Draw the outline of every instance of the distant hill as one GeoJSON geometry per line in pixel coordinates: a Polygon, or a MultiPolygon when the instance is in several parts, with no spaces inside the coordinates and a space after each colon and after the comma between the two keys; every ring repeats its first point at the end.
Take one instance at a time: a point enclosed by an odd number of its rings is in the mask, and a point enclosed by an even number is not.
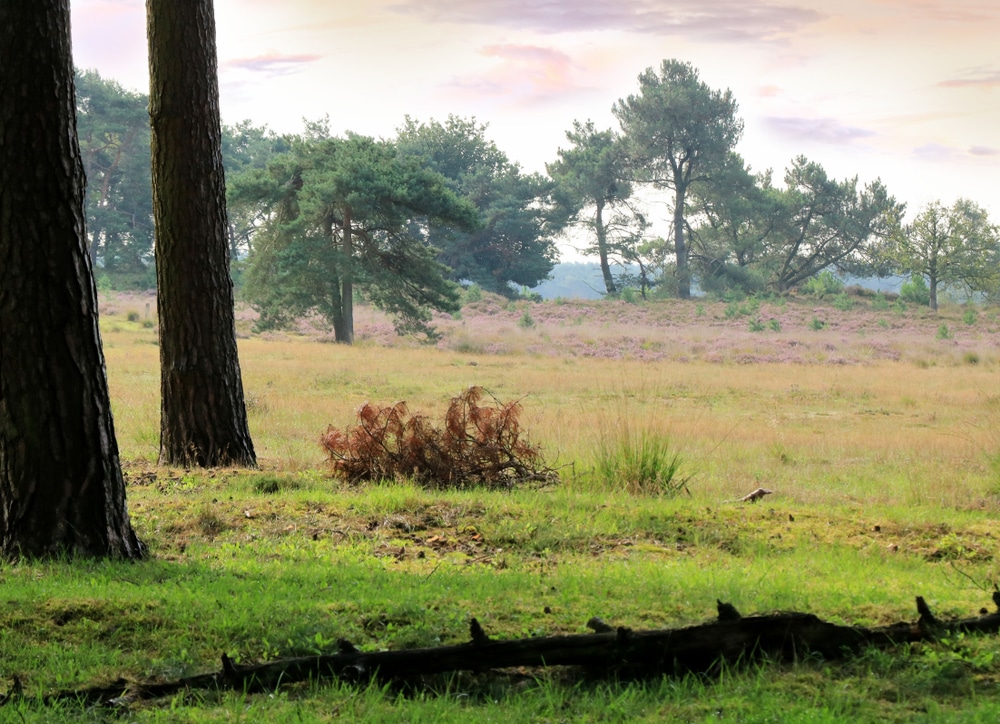
{"type": "Polygon", "coordinates": [[[555,265],[549,280],[533,288],[532,291],[538,293],[545,299],[563,298],[570,299],[574,298],[591,300],[602,298],[605,289],[599,263],[571,262],[566,262],[555,265]]]}
{"type": "MultiPolygon", "coordinates": [[[[555,265],[548,281],[542,283],[531,290],[541,295],[543,299],[553,299],[557,298],[593,300],[603,298],[605,288],[599,265],[595,262],[563,262],[555,265]]],[[[907,277],[897,276],[882,278],[864,278],[841,275],[841,280],[847,286],[857,285],[877,291],[888,292],[898,292],[902,283],[907,281],[907,277]]],[[[696,297],[701,295],[696,286],[692,290],[696,297]]]]}

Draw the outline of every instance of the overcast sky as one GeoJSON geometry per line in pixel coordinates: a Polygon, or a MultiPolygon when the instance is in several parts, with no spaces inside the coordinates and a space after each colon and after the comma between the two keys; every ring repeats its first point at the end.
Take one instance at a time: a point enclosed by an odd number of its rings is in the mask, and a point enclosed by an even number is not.
{"type": "MultiPolygon", "coordinates": [[[[669,57],[691,62],[710,86],[734,91],[746,129],[738,149],[757,171],[772,167],[779,178],[792,158],[801,154],[822,164],[833,177],[881,178],[911,214],[930,200],[952,201],[962,195],[984,205],[1000,222],[1000,0],[457,0],[216,0],[222,114],[225,124],[247,119],[281,132],[302,130],[302,120],[329,116],[332,129],[390,138],[407,114],[419,120],[444,119],[451,113],[483,121],[500,148],[529,171],[541,171],[554,157],[574,119],[592,119],[601,127],[615,127],[610,108],[617,99],[637,91],[637,74],[669,57]]],[[[75,63],[145,93],[148,88],[143,0],[72,0],[75,63]]]]}

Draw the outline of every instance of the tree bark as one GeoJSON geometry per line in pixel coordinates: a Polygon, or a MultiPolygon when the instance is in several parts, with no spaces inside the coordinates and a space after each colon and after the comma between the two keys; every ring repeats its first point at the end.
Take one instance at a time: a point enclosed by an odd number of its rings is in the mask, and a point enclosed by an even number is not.
{"type": "Polygon", "coordinates": [[[352,216],[350,206],[344,209],[343,228],[343,253],[345,261],[345,268],[342,275],[341,307],[343,318],[343,338],[338,338],[337,341],[353,345],[354,337],[353,287],[352,271],[350,267],[353,257],[352,216]]]}
{"type": "Polygon", "coordinates": [[[85,180],[77,136],[68,0],[0,3],[0,193],[0,555],[8,558],[75,554],[137,558],[144,553],[130,523],[110,404],[105,366],[97,320],[97,301],[86,235],[84,209],[85,180]]]}
{"type": "Polygon", "coordinates": [[[610,267],[608,258],[607,237],[607,232],[603,220],[603,213],[604,205],[602,201],[598,200],[596,205],[595,222],[595,230],[597,238],[600,266],[608,295],[615,296],[618,292],[610,267]]]}
{"type": "MultiPolygon", "coordinates": [[[[691,278],[689,264],[689,256],[684,235],[684,211],[686,191],[686,186],[675,180],[674,229],[674,244],[677,263],[676,275],[678,286],[678,299],[689,299],[691,294],[691,278]]],[[[675,177],[680,173],[675,172],[675,177]]]]}
{"type": "MultiPolygon", "coordinates": [[[[575,666],[617,677],[639,678],[694,673],[719,673],[724,667],[764,660],[793,662],[814,652],[829,660],[843,658],[866,647],[887,647],[967,633],[997,633],[1000,629],[1000,611],[965,619],[941,621],[935,618],[923,598],[916,597],[919,620],[874,628],[833,624],[807,613],[789,612],[744,617],[730,604],[717,602],[718,620],[685,628],[637,631],[622,627],[616,629],[595,618],[587,623],[593,634],[545,636],[503,641],[491,640],[475,618],[470,621],[471,641],[463,644],[406,650],[363,652],[344,639],[338,640],[338,652],[239,666],[223,653],[221,672],[195,675],[173,681],[131,684],[121,679],[108,686],[58,692],[40,698],[49,704],[59,701],[126,704],[134,700],[164,697],[195,689],[228,689],[245,692],[273,690],[282,685],[333,678],[355,683],[408,679],[463,670],[479,671],[515,667],[575,666]]],[[[994,604],[1000,603],[1000,593],[993,593],[994,604]]],[[[9,695],[0,699],[0,705],[13,698],[9,695]]]]}
{"type": "Polygon", "coordinates": [[[221,145],[213,0],[147,0],[153,200],[156,229],[156,255],[161,373],[161,423],[160,464],[209,466],[253,466],[257,463],[248,427],[236,340],[221,145]]]}

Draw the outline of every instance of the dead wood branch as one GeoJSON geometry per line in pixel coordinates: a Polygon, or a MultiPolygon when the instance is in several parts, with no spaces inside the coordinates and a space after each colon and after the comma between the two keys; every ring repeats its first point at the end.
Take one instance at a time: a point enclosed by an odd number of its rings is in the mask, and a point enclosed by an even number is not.
{"type": "MultiPolygon", "coordinates": [[[[272,690],[280,685],[328,677],[363,683],[376,677],[385,680],[402,680],[433,674],[465,670],[477,671],[517,667],[574,666],[618,676],[634,677],[716,671],[721,664],[744,662],[758,659],[791,660],[813,652],[832,660],[869,646],[882,647],[927,640],[960,632],[997,634],[1000,630],[1000,594],[993,595],[997,611],[969,619],[937,620],[922,597],[916,597],[918,621],[873,628],[832,624],[808,613],[786,612],[743,617],[731,604],[717,601],[718,618],[710,622],[677,629],[636,631],[623,627],[614,628],[595,616],[587,624],[595,633],[551,636],[502,641],[490,638],[476,619],[470,620],[470,643],[408,650],[371,652],[360,651],[346,640],[338,640],[338,653],[286,659],[240,666],[223,654],[221,671],[160,683],[130,683],[120,680],[108,686],[54,693],[42,698],[46,702],[73,700],[94,704],[126,704],[133,700],[165,697],[190,689],[272,690]]],[[[21,696],[17,679],[10,693],[0,699],[1,705],[21,696]]]]}

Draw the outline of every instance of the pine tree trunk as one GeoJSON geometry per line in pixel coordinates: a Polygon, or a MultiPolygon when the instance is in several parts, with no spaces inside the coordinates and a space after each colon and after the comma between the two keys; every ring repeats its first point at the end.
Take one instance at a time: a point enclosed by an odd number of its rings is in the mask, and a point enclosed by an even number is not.
{"type": "Polygon", "coordinates": [[[256,458],[249,433],[236,343],[221,146],[213,0],[147,0],[150,75],[150,100],[153,200],[157,236],[156,251],[161,373],[161,425],[160,464],[209,466],[256,466],[256,458]]]}
{"type": "Polygon", "coordinates": [[[674,214],[674,244],[677,263],[676,274],[678,289],[678,299],[689,299],[691,294],[691,279],[688,252],[684,235],[684,208],[686,187],[678,182],[676,186],[674,214]]]}
{"type": "Polygon", "coordinates": [[[84,204],[85,182],[76,129],[68,0],[0,3],[0,194],[0,555],[8,558],[74,554],[139,558],[144,551],[130,524],[109,398],[105,366],[97,320],[97,301],[85,230],[84,204]]]}
{"type": "Polygon", "coordinates": [[[349,205],[344,211],[343,234],[343,251],[345,259],[345,269],[342,275],[342,289],[341,308],[343,316],[343,339],[338,338],[337,341],[352,345],[354,340],[353,288],[353,280],[350,266],[353,258],[352,217],[349,205]]]}
{"type": "Polygon", "coordinates": [[[598,249],[600,266],[606,289],[607,294],[611,296],[617,295],[618,291],[611,271],[608,257],[607,238],[607,231],[603,219],[603,211],[604,205],[599,199],[596,206],[595,223],[595,228],[598,244],[598,249]]]}

